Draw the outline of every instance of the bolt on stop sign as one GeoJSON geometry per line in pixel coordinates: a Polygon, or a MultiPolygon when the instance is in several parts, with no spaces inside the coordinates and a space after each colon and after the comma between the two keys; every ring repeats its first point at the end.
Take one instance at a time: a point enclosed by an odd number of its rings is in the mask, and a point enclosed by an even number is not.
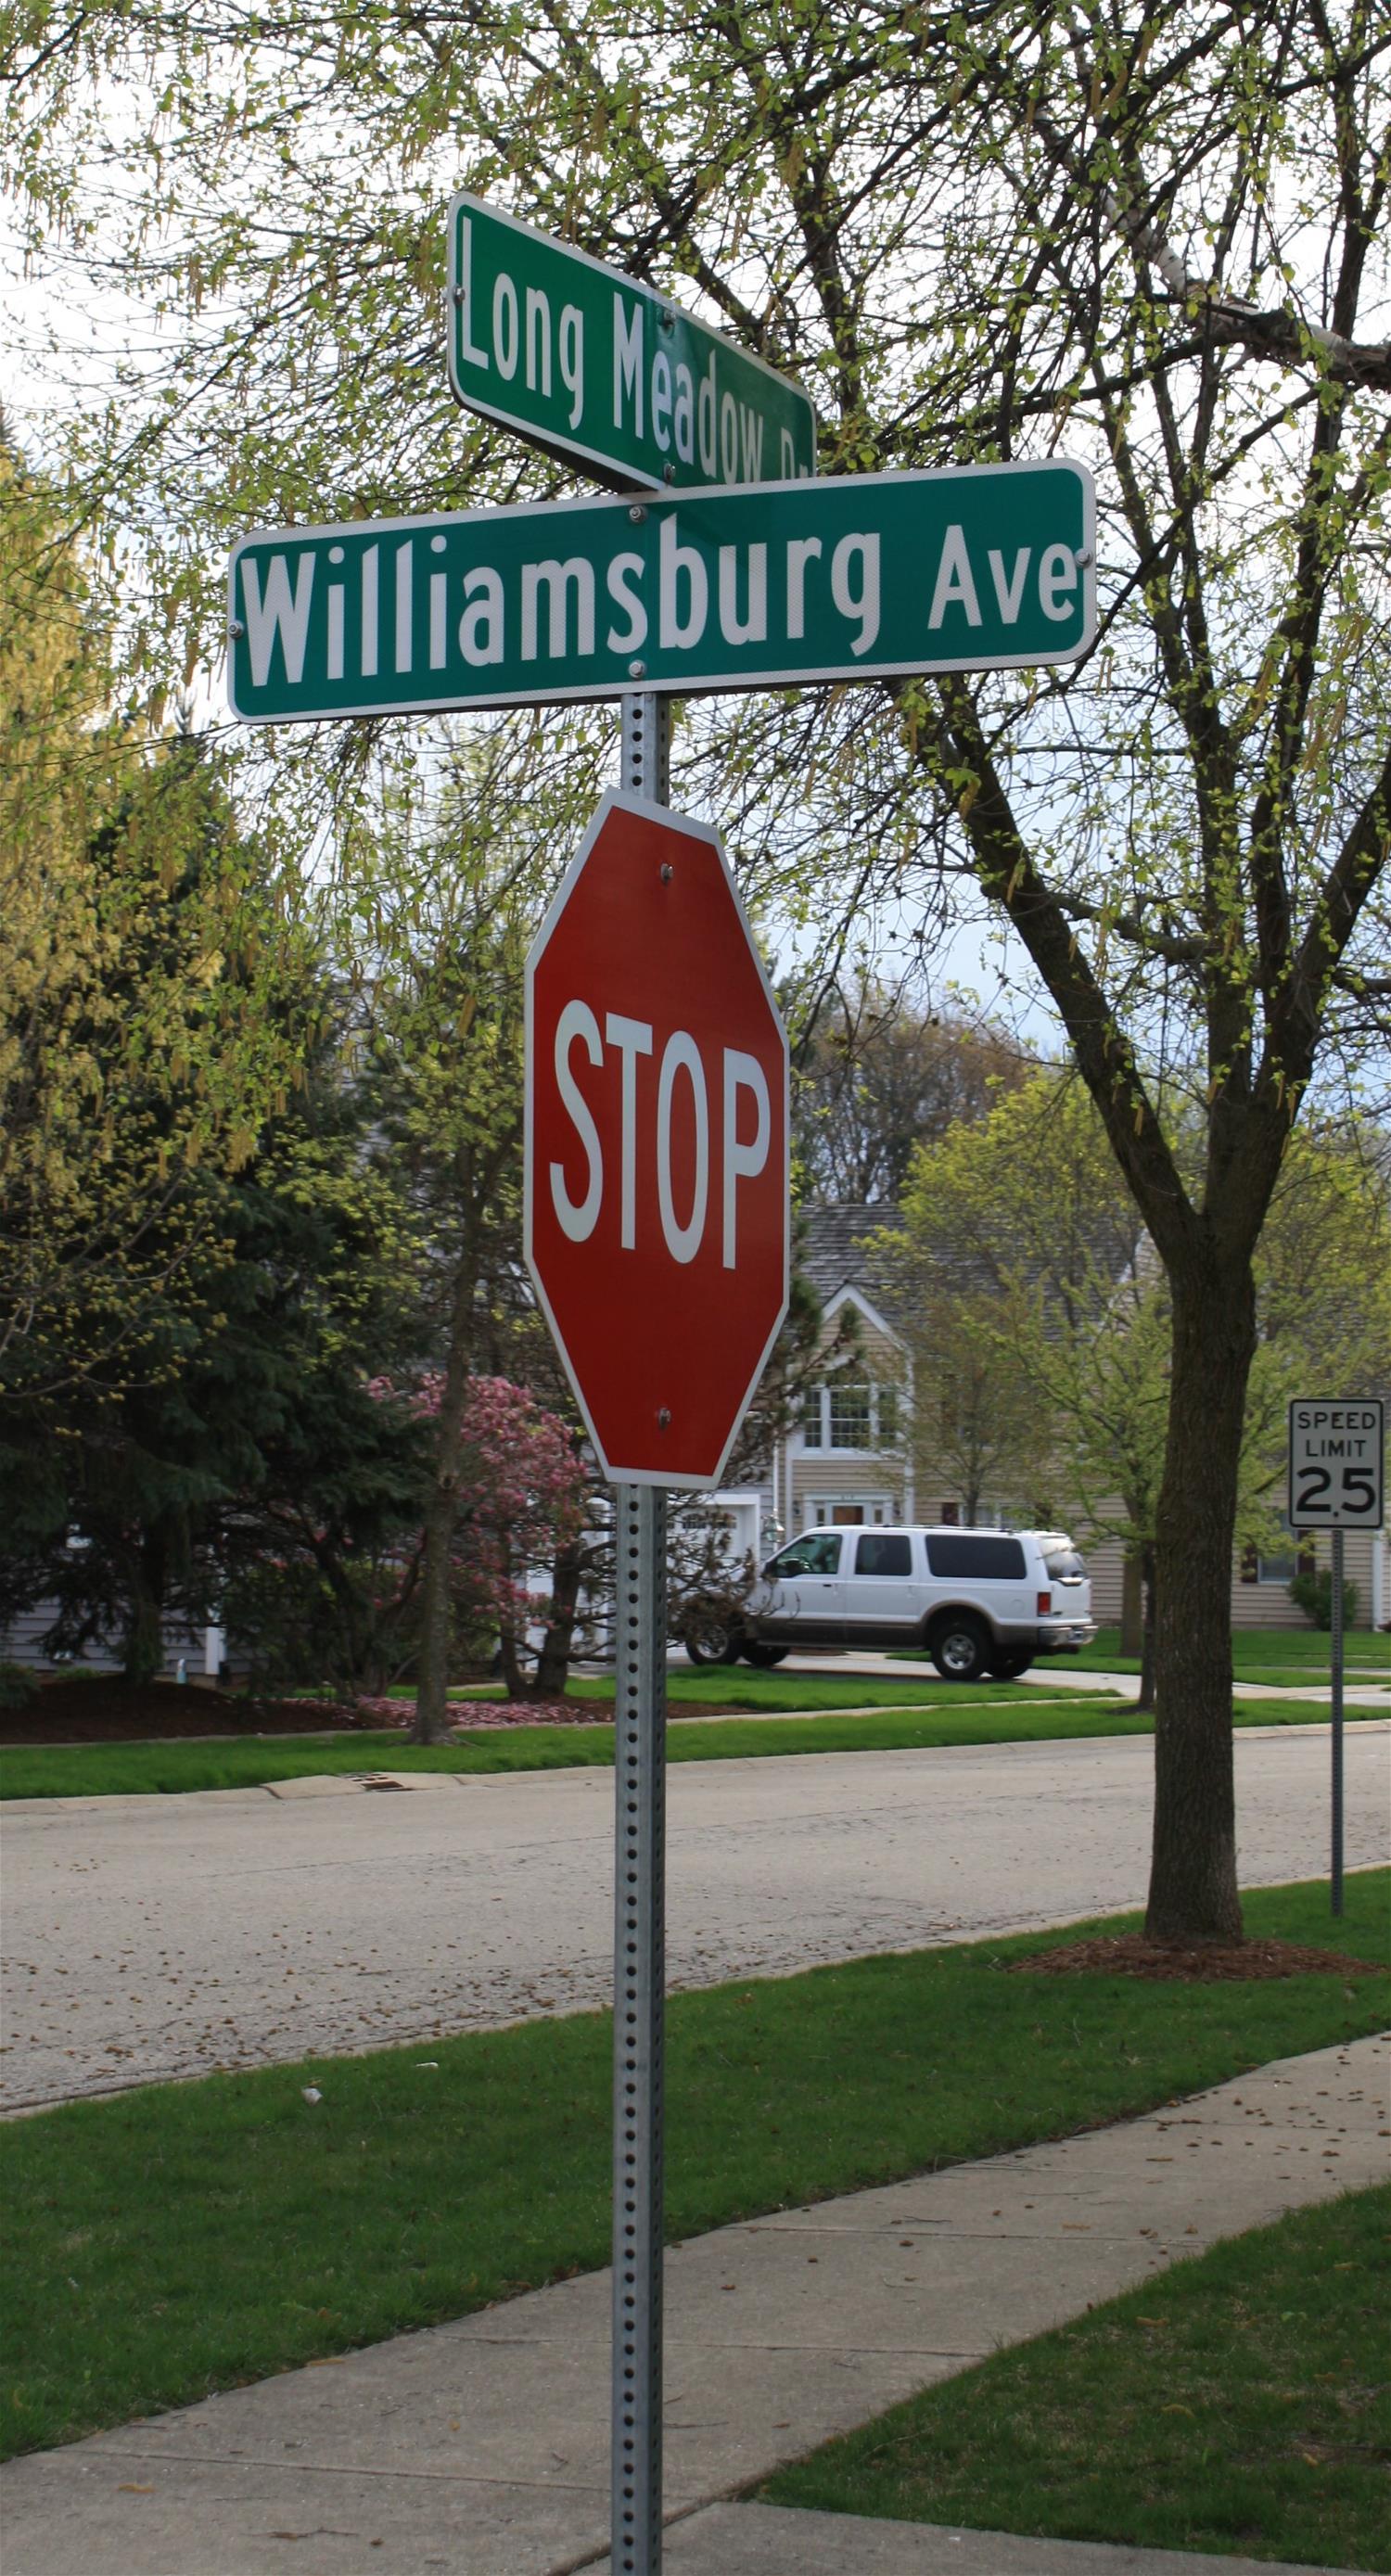
{"type": "Polygon", "coordinates": [[[716,1485],[786,1312],[788,1288],[788,1055],[786,1035],[716,833],[619,792],[607,794],[528,957],[525,1215],[526,1261],[604,1471],[609,1480],[701,1489],[716,1485]]]}

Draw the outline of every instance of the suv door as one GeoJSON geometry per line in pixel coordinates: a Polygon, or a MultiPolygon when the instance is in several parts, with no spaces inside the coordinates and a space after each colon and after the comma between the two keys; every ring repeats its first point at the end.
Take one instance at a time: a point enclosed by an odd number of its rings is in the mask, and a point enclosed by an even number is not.
{"type": "Polygon", "coordinates": [[[1037,1575],[1040,1563],[1034,1543],[1019,1534],[969,1529],[944,1529],[927,1532],[926,1551],[932,1605],[968,1612],[995,1638],[1032,1638],[1037,1632],[1037,1575]]]}
{"type": "Polygon", "coordinates": [[[851,1646],[891,1645],[914,1641],[921,1623],[925,1586],[915,1559],[915,1542],[911,1532],[864,1528],[854,1534],[842,1588],[846,1643],[851,1646]]]}
{"type": "Polygon", "coordinates": [[[768,1592],[756,1594],[752,1603],[760,1636],[768,1640],[838,1645],[843,1639],[841,1558],[848,1534],[838,1530],[810,1530],[782,1550],[764,1569],[768,1592]]]}

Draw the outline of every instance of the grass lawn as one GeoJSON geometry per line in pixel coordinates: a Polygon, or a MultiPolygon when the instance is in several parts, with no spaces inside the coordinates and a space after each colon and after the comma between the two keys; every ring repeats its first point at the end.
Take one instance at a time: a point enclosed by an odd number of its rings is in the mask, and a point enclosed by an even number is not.
{"type": "Polygon", "coordinates": [[[1391,2570],[1385,2467],[1391,2437],[1386,2322],[1391,2276],[1391,2187],[1346,2196],[1221,2244],[1067,2326],[991,2359],[781,2472],[759,2492],[774,2503],[872,2516],[1178,2551],[1208,2551],[1375,2571],[1391,2570]]]}
{"type": "MultiPolygon", "coordinates": [[[[8,2356],[0,2431],[9,2450],[35,2448],[447,2317],[608,2260],[611,2020],[597,2013],[143,2090],[15,2120],[0,2129],[0,2172],[8,2218],[8,2356]]],[[[1324,1976],[1204,1987],[1108,1977],[1002,1977],[999,1963],[1045,1943],[1036,1936],[886,1957],[674,1997],[669,2010],[667,2216],[670,2237],[1110,2121],[1288,2054],[1377,2029],[1388,2012],[1388,1980],[1324,1976]]],[[[1247,1897],[1249,1930],[1328,1946],[1327,1889],[1321,1882],[1247,1897]]],[[[1391,1872],[1350,1876],[1338,1948],[1382,1961],[1391,1919],[1391,1872]]]]}
{"type": "MultiPolygon", "coordinates": [[[[1233,1630],[1234,1679],[1277,1687],[1326,1686],[1330,1678],[1330,1639],[1328,1633],[1312,1629],[1233,1630]]],[[[1345,1674],[1350,1678],[1391,1681],[1391,1637],[1363,1630],[1345,1634],[1345,1674]]],[[[1065,1661],[1079,1668],[1139,1675],[1139,1660],[1120,1656],[1118,1627],[1102,1627],[1091,1645],[1065,1661]]]]}
{"type": "MultiPolygon", "coordinates": [[[[374,1770],[475,1773],[612,1766],[613,1726],[598,1723],[477,1733],[443,1747],[414,1747],[398,1733],[232,1739],[44,1748],[0,1748],[0,1799],[155,1794],[251,1787],[314,1775],[350,1775],[374,1770]]],[[[883,1685],[887,1705],[868,1714],[831,1710],[822,1715],[715,1719],[672,1725],[667,1736],[669,1760],[677,1762],[1099,1737],[1152,1732],[1152,1720],[1109,1694],[1040,1694],[1023,1685],[944,1686],[925,1702],[905,1701],[908,1686],[883,1685]]],[[[1236,1702],[1237,1726],[1308,1724],[1317,1714],[1295,1702],[1236,1702]]],[[[678,1720],[695,1715],[688,1707],[672,1711],[678,1720]]],[[[1349,1723],[1376,1713],[1352,1710],[1349,1723]]]]}

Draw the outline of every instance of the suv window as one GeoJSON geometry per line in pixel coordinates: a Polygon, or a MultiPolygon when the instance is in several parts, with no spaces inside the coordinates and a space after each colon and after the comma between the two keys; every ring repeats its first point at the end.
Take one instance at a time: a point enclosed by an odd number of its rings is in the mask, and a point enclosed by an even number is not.
{"type": "Polygon", "coordinates": [[[1059,1583],[1083,1580],[1086,1570],[1084,1560],[1075,1550],[1054,1548],[1045,1552],[1044,1563],[1051,1580],[1059,1583]]]}
{"type": "Polygon", "coordinates": [[[905,1534],[865,1533],[857,1539],[854,1571],[860,1575],[887,1577],[909,1577],[912,1572],[911,1539],[905,1534]]]}
{"type": "Polygon", "coordinates": [[[1026,1571],[1023,1545],[1018,1538],[950,1532],[930,1534],[927,1541],[929,1567],[933,1576],[965,1580],[1022,1578],[1026,1571]]]}
{"type": "Polygon", "coordinates": [[[809,1533],[787,1547],[771,1561],[765,1570],[773,1579],[783,1579],[801,1573],[832,1575],[838,1574],[842,1541],[838,1533],[809,1533]]]}

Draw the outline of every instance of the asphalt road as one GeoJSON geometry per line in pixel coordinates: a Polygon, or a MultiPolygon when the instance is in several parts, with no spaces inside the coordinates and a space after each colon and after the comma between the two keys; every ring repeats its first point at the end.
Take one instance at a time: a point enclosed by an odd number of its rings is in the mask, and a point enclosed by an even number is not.
{"type": "MultiPolygon", "coordinates": [[[[427,1777],[398,1792],[335,1781],[189,1796],[16,1803],[4,1816],[5,2100],[12,2109],[208,2071],[360,2049],[604,2003],[611,1992],[612,1773],[579,1771],[506,1777],[427,1777]]],[[[1151,1742],[1123,1739],[687,1764],[669,1774],[669,1980],[678,1988],[1068,1919],[1143,1901],[1148,1856],[1151,1742]]],[[[1246,1884],[1320,1874],[1328,1864],[1328,1736],[1322,1729],[1244,1730],[1236,1739],[1241,1874],[1246,1884]]],[[[1373,1720],[1347,1730],[1347,1866],[1384,1860],[1388,1726],[1373,1720]]]]}

